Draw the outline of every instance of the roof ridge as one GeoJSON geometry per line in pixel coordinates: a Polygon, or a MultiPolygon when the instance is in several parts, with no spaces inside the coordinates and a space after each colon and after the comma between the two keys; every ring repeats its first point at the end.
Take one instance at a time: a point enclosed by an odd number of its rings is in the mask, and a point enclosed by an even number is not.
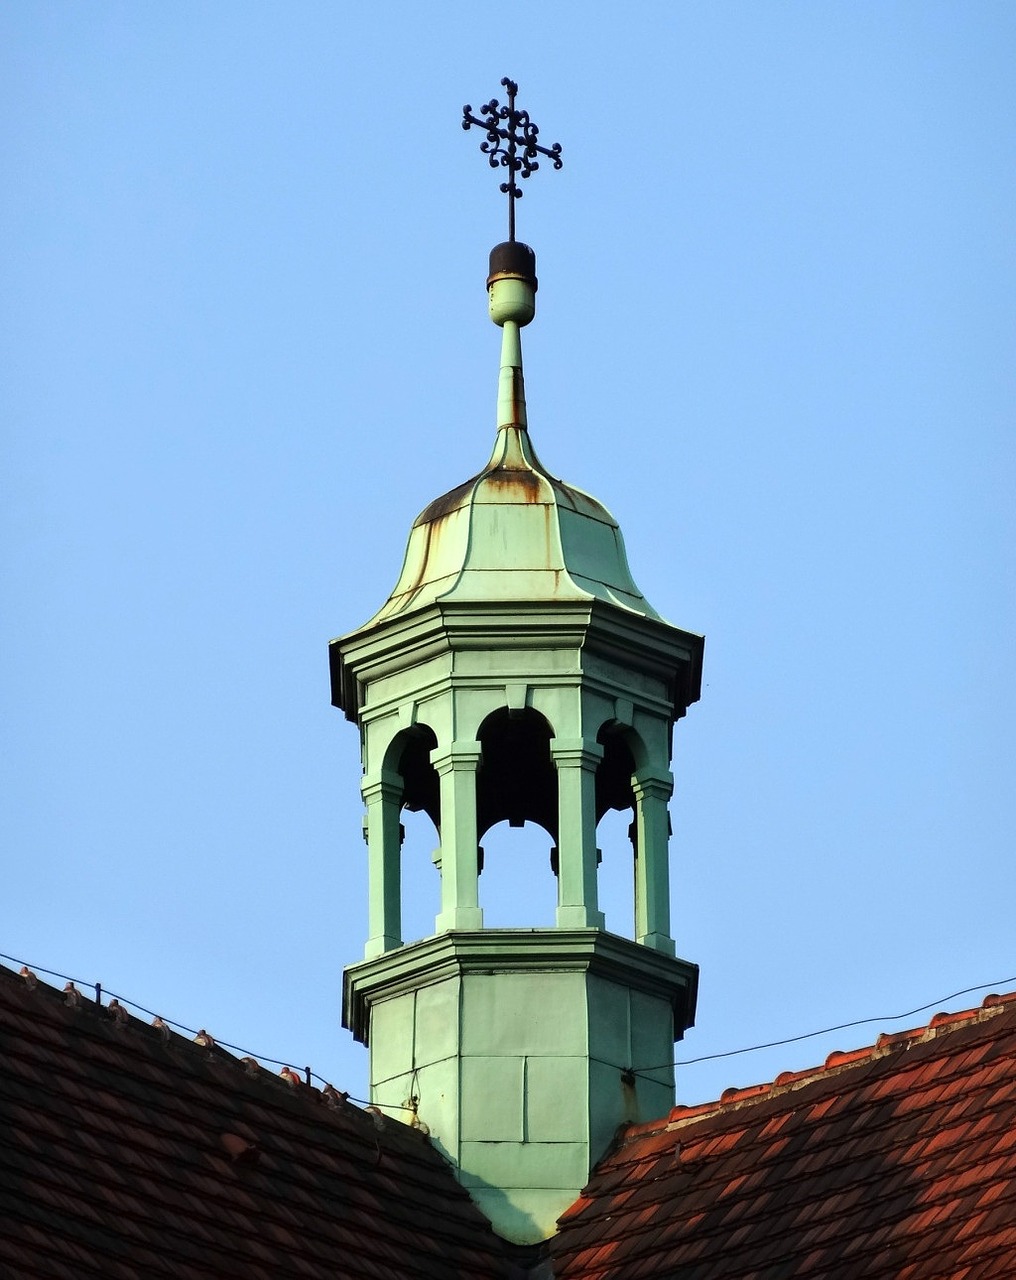
{"type": "Polygon", "coordinates": [[[9,1051],[2,1077],[3,1108],[12,1139],[3,1150],[0,1203],[5,1247],[24,1272],[120,1274],[125,1266],[217,1274],[333,1275],[337,1259],[349,1254],[348,1274],[362,1280],[381,1275],[505,1277],[502,1245],[439,1149],[418,1131],[334,1096],[221,1046],[205,1034],[194,1044],[192,1030],[148,1025],[152,1012],[135,1005],[129,1015],[120,998],[100,999],[82,982],[67,992],[30,971],[0,965],[0,1007],[9,1051]]]}
{"type": "Polygon", "coordinates": [[[1016,1012],[1016,990],[1005,993],[992,993],[984,997],[979,1007],[950,1013],[943,1011],[935,1013],[926,1024],[898,1032],[881,1032],[874,1043],[850,1051],[834,1050],[827,1054],[824,1063],[799,1070],[782,1072],[772,1081],[741,1087],[734,1086],[724,1090],[719,1099],[691,1105],[677,1104],[664,1118],[628,1126],[621,1135],[621,1142],[626,1143],[635,1138],[671,1130],[706,1117],[729,1113],[762,1100],[775,1097],[820,1080],[832,1078],[846,1070],[904,1051],[915,1045],[927,1043],[961,1028],[985,1022],[1005,1012],[1010,1005],[1016,1012]]]}
{"type": "MultiPolygon", "coordinates": [[[[380,1113],[374,1104],[360,1106],[344,1091],[327,1082],[321,1087],[306,1080],[302,1070],[284,1066],[278,1073],[258,1060],[256,1056],[221,1044],[203,1028],[192,1038],[158,1016],[151,1022],[129,1010],[117,997],[98,988],[99,997],[86,996],[70,978],[63,990],[41,978],[25,964],[19,972],[0,962],[0,981],[44,999],[59,1008],[92,1020],[94,1026],[88,1030],[89,1039],[96,1039],[100,1029],[140,1033],[146,1044],[158,1043],[188,1054],[197,1054],[206,1066],[216,1064],[235,1069],[245,1078],[269,1089],[265,1101],[296,1097],[303,1099],[325,1112],[342,1112],[373,1121],[375,1129],[385,1128],[391,1122],[398,1125],[389,1132],[404,1137],[410,1134],[423,1141],[428,1140],[423,1126],[415,1126],[398,1117],[380,1113]],[[108,1004],[101,1003],[101,994],[107,994],[108,1004]]],[[[142,1007],[129,1000],[132,1009],[142,1007]]]]}

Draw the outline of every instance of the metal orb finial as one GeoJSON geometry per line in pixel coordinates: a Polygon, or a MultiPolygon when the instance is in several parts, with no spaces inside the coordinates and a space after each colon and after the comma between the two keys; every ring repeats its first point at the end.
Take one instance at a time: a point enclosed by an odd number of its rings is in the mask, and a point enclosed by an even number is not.
{"type": "Polygon", "coordinates": [[[548,148],[538,142],[538,127],[530,121],[529,112],[517,110],[515,104],[518,85],[505,76],[501,82],[508,95],[508,103],[502,106],[495,97],[480,108],[479,118],[473,114],[471,105],[466,104],[463,109],[462,129],[467,130],[474,125],[486,130],[486,139],[479,145],[492,168],[504,167],[509,170],[508,180],[500,184],[500,191],[508,196],[509,242],[515,242],[515,203],[522,195],[517,178],[526,179],[539,168],[538,156],[543,155],[551,160],[555,169],[562,169],[561,144],[557,143],[548,148]]]}

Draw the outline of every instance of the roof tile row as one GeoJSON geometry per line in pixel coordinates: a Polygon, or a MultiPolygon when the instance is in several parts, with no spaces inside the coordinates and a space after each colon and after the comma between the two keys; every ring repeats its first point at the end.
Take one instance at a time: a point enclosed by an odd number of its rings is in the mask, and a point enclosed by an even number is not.
{"type": "Polygon", "coordinates": [[[0,1254],[15,1274],[38,1276],[235,1275],[265,1277],[345,1275],[380,1280],[407,1277],[507,1276],[502,1244],[421,1133],[392,1120],[382,1123],[332,1094],[249,1067],[214,1046],[202,1046],[84,1000],[68,1006],[60,992],[0,969],[0,1123],[6,1136],[0,1155],[0,1254]],[[238,1159],[230,1134],[257,1158],[238,1159]]]}
{"type": "Polygon", "coordinates": [[[352,1106],[337,1091],[312,1089],[291,1071],[279,1077],[225,1053],[204,1033],[199,1044],[0,968],[0,1126],[8,1137],[0,1153],[0,1255],[16,1276],[57,1277],[161,1275],[275,1277],[348,1276],[352,1280],[549,1275],[565,1280],[749,1280],[890,1280],[1000,1280],[1016,1270],[1016,995],[988,998],[979,1010],[936,1015],[926,1027],[886,1036],[864,1050],[832,1053],[818,1070],[782,1074],[771,1084],[727,1091],[716,1104],[675,1108],[659,1122],[631,1127],[597,1169],[547,1250],[517,1251],[497,1239],[422,1133],[352,1106]]]}
{"type": "Polygon", "coordinates": [[[978,1010],[935,1016],[926,1027],[881,1037],[867,1049],[830,1055],[818,1070],[784,1074],[771,1084],[727,1091],[717,1104],[674,1108],[665,1120],[631,1127],[595,1172],[579,1200],[563,1217],[552,1250],[560,1280],[640,1280],[644,1276],[680,1275],[685,1280],[781,1277],[920,1278],[1016,1274],[1016,995],[989,997],[978,1010]]]}

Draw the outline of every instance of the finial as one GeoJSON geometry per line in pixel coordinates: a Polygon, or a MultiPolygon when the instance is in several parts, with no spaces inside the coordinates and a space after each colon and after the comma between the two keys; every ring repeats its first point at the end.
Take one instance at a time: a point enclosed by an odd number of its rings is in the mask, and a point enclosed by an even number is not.
{"type": "Polygon", "coordinates": [[[523,194],[517,182],[518,174],[525,180],[539,168],[538,154],[551,159],[554,169],[562,169],[561,144],[556,143],[548,149],[537,141],[539,129],[531,122],[528,111],[518,111],[514,105],[519,86],[505,76],[500,83],[508,92],[508,105],[502,105],[494,97],[480,109],[480,119],[473,115],[471,105],[466,104],[463,109],[462,128],[467,130],[474,125],[486,130],[486,140],[479,145],[492,168],[505,167],[509,169],[509,180],[500,184],[500,191],[508,196],[509,243],[515,243],[515,203],[523,194]]]}

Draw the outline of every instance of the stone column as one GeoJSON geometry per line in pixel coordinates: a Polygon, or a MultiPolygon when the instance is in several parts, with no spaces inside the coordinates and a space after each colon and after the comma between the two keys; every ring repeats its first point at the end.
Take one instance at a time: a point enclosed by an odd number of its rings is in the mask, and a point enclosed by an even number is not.
{"type": "Polygon", "coordinates": [[[556,913],[557,926],[563,928],[604,928],[604,915],[598,909],[595,794],[596,768],[603,756],[603,748],[599,744],[579,739],[554,738],[551,742],[551,754],[556,764],[558,784],[558,905],[556,913]]]}
{"type": "Polygon", "coordinates": [[[675,946],[670,934],[669,884],[669,823],[667,805],[673,791],[673,776],[669,771],[646,768],[636,772],[632,779],[635,802],[636,833],[635,850],[635,936],[637,941],[671,956],[675,954],[675,946]]]}
{"type": "Polygon", "coordinates": [[[436,920],[436,931],[482,929],[482,914],[478,900],[477,771],[481,757],[481,748],[478,742],[455,742],[448,748],[431,751],[431,761],[440,778],[440,817],[441,909],[436,920]]]}
{"type": "Polygon", "coordinates": [[[382,769],[379,774],[362,779],[361,790],[367,808],[365,830],[368,848],[368,939],[365,946],[365,957],[370,958],[401,946],[401,847],[400,814],[403,791],[403,778],[396,772],[382,769]]]}

